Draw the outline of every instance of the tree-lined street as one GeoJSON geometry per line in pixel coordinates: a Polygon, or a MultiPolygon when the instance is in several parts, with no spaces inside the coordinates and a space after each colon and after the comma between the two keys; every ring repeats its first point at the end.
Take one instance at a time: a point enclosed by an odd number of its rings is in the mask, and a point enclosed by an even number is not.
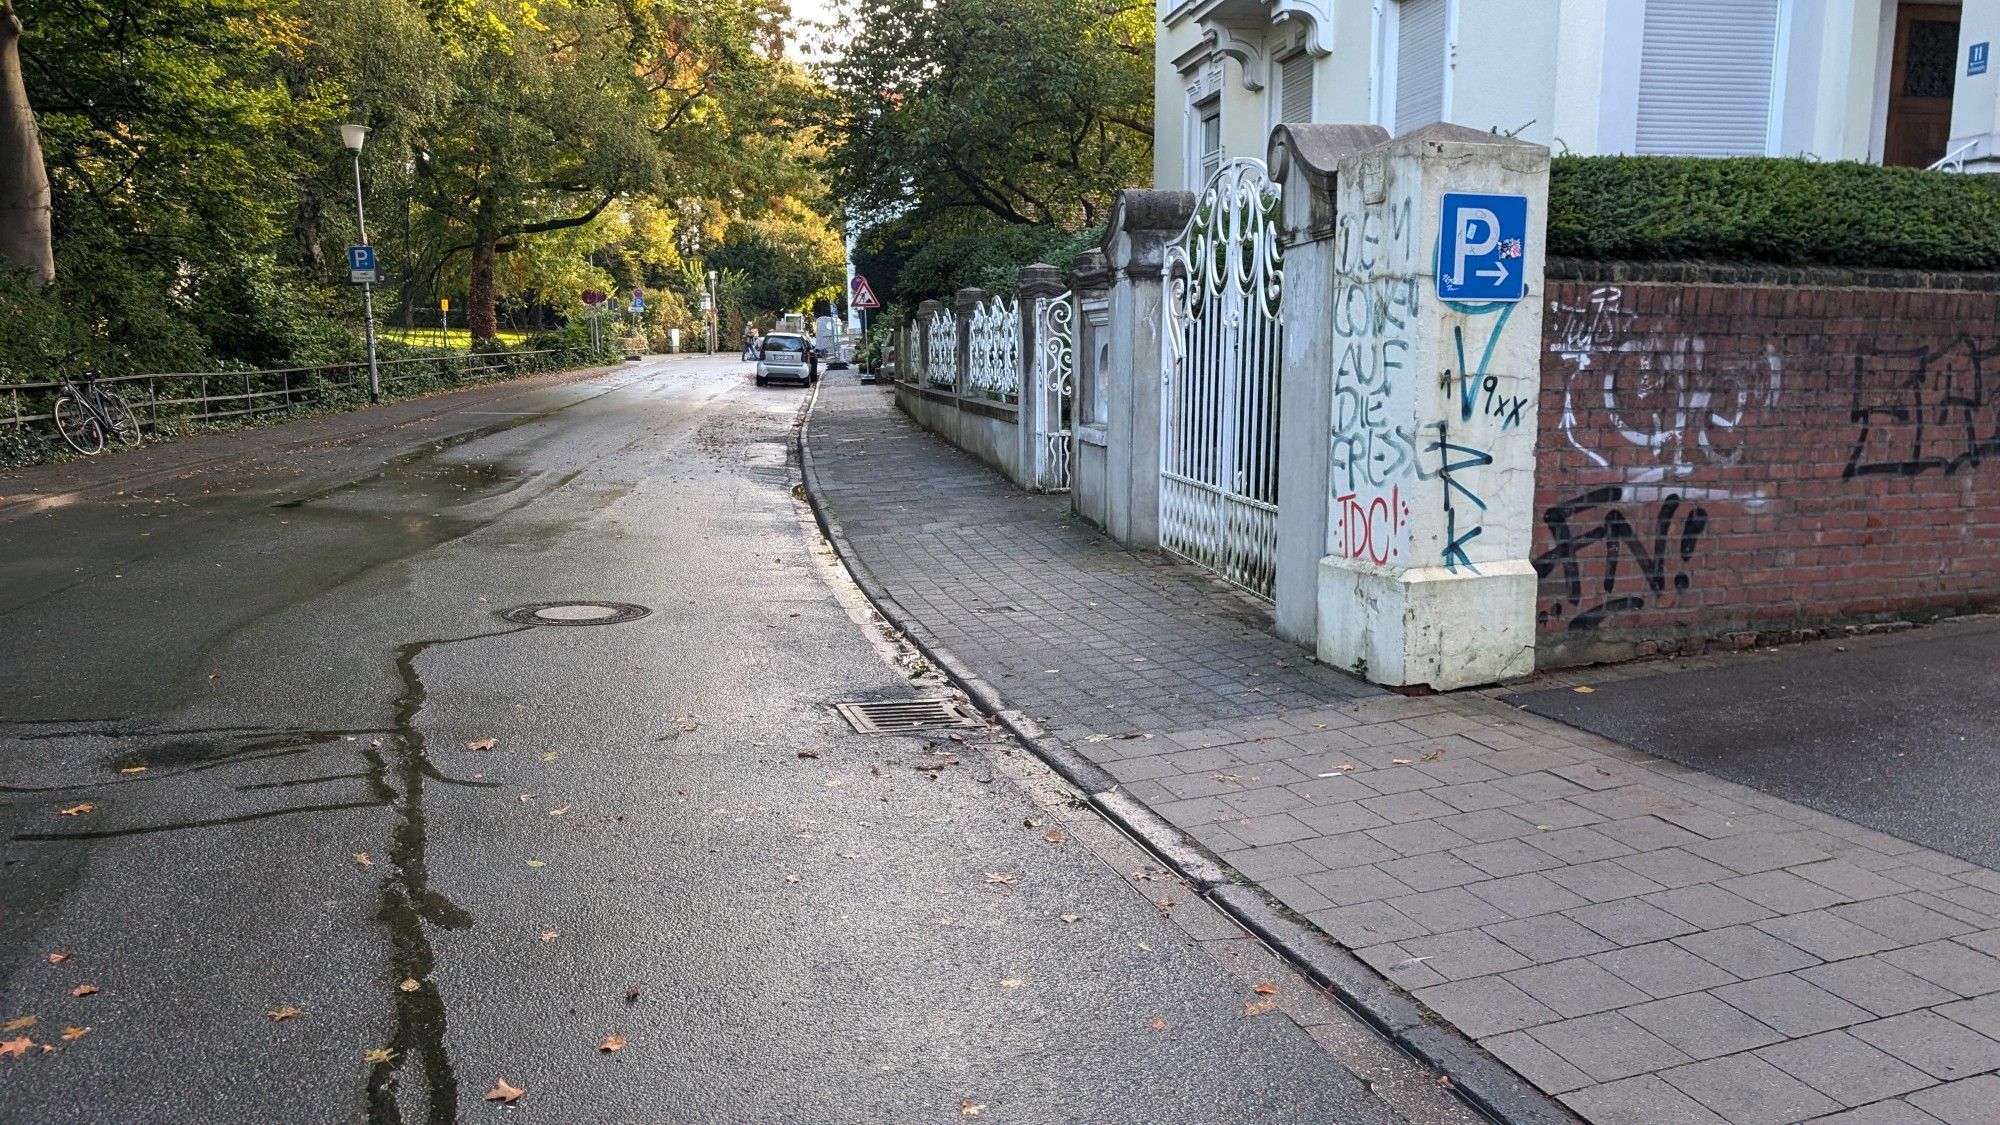
{"type": "Polygon", "coordinates": [[[855,734],[831,705],[943,690],[867,613],[795,497],[786,448],[803,392],[753,389],[735,360],[668,359],[566,379],[549,377],[273,429],[261,455],[217,437],[94,463],[94,481],[56,467],[13,476],[1,514],[0,841],[0,1044],[0,1102],[9,1121],[478,1120],[517,1087],[517,1109],[545,1120],[1052,1120],[1084,1112],[1092,1121],[1471,1120],[1445,1090],[1083,808],[1029,754],[994,732],[898,737],[855,734]],[[526,603],[597,600],[642,604],[644,619],[584,628],[513,624],[499,613],[526,603]]]}

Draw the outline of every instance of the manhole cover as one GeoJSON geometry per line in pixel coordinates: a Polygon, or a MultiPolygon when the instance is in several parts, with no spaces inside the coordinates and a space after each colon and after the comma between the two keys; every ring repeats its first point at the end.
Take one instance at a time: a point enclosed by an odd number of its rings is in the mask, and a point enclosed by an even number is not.
{"type": "Polygon", "coordinates": [[[632,621],[648,616],[651,610],[639,605],[613,602],[552,602],[523,605],[504,611],[501,615],[504,619],[522,624],[560,626],[606,625],[632,621]]]}
{"type": "Polygon", "coordinates": [[[860,733],[892,733],[926,729],[982,727],[982,720],[963,706],[949,699],[914,699],[859,702],[837,704],[837,710],[860,733]]]}

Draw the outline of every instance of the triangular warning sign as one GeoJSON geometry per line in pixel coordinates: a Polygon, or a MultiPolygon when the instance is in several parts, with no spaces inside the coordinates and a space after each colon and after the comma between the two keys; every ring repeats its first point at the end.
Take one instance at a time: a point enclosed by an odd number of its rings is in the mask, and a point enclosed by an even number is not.
{"type": "Polygon", "coordinates": [[[858,309],[878,309],[882,306],[865,277],[856,274],[851,283],[851,307],[858,309]]]}

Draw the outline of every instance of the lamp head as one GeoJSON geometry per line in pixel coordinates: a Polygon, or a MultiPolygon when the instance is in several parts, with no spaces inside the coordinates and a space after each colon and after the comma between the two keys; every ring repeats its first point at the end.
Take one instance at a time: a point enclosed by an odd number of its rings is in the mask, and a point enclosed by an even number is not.
{"type": "Polygon", "coordinates": [[[359,154],[362,150],[370,130],[367,126],[355,124],[346,124],[339,127],[344,145],[352,153],[359,154]]]}

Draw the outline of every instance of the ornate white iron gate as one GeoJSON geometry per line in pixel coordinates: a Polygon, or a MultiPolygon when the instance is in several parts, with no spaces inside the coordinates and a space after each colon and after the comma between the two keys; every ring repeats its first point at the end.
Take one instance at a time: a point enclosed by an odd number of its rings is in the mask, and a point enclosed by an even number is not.
{"type": "Polygon", "coordinates": [[[931,385],[955,387],[957,383],[957,327],[955,317],[949,312],[941,311],[934,313],[930,319],[926,336],[925,381],[931,385]]]}
{"type": "Polygon", "coordinates": [[[1076,307],[1072,292],[1065,292],[1053,298],[1037,298],[1035,309],[1035,358],[1032,392],[1036,397],[1034,414],[1035,436],[1036,480],[1045,491],[1067,491],[1071,488],[1072,438],[1075,389],[1076,307]]]}
{"type": "Polygon", "coordinates": [[[1211,177],[1186,228],[1166,252],[1160,507],[1161,546],[1267,598],[1273,592],[1277,540],[1277,448],[1282,340],[1279,315],[1282,274],[1277,228],[1280,193],[1260,160],[1240,159],[1227,162],[1211,177]]]}
{"type": "Polygon", "coordinates": [[[994,295],[974,306],[969,321],[968,385],[971,392],[1002,401],[1018,400],[1021,353],[1021,325],[1019,303],[1002,295],[994,295]]]}

